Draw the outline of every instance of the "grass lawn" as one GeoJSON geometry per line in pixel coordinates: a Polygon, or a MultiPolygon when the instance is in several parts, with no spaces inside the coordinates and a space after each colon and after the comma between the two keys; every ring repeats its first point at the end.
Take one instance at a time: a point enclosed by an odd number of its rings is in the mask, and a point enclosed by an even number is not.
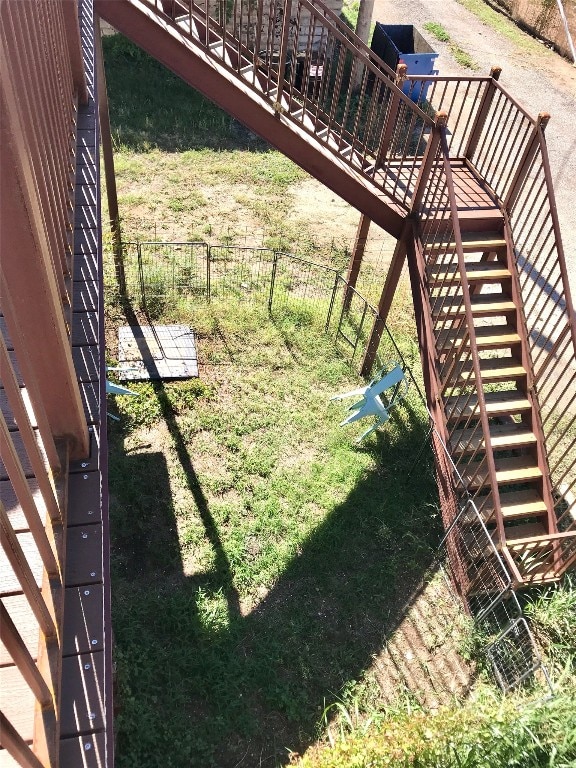
{"type": "MultiPolygon", "coordinates": [[[[219,359],[221,364],[202,365],[199,381],[137,385],[140,397],[116,399],[121,422],[111,428],[111,462],[114,626],[119,677],[118,766],[195,766],[276,765],[286,763],[289,749],[299,752],[318,737],[323,708],[359,685],[366,689],[366,673],[388,634],[395,629],[408,599],[429,565],[438,533],[435,486],[428,453],[423,451],[425,415],[416,395],[398,409],[388,425],[357,448],[352,441],[363,427],[339,428],[345,406],[328,402],[331,395],[358,385],[357,378],[310,317],[287,312],[273,324],[258,306],[198,306],[188,319],[198,333],[200,360],[219,359]]],[[[372,686],[368,706],[377,706],[378,686],[372,686]]]]}
{"type": "MultiPolygon", "coordinates": [[[[279,307],[272,318],[258,305],[214,301],[211,305],[163,302],[155,321],[190,323],[198,337],[200,379],[130,386],[140,394],[109,404],[121,421],[110,424],[110,473],[113,616],[117,673],[117,764],[119,768],[250,768],[285,765],[341,728],[344,754],[348,723],[360,750],[368,723],[386,723],[392,697],[405,719],[418,703],[418,688],[438,693],[431,675],[433,656],[451,662],[472,638],[459,623],[460,609],[433,590],[426,606],[413,599],[430,566],[441,531],[431,456],[426,448],[427,415],[414,389],[384,427],[358,447],[353,443],[363,426],[339,427],[346,405],[329,402],[332,395],[359,386],[359,379],[310,310],[279,307]]],[[[358,219],[339,229],[334,206],[299,169],[118,36],[104,41],[124,239],[196,240],[235,243],[246,230],[261,230],[265,242],[340,268],[358,219]],[[300,200],[308,217],[294,213],[294,189],[308,190],[300,200]]],[[[403,281],[392,312],[393,331],[410,365],[419,367],[409,290],[403,281]]],[[[116,327],[126,321],[113,287],[113,268],[107,263],[107,328],[110,359],[116,355],[116,327]]],[[[450,663],[444,665],[439,686],[452,695],[450,663]]],[[[380,284],[383,272],[369,265],[380,284]]],[[[382,357],[395,359],[389,348],[382,357]]]]}

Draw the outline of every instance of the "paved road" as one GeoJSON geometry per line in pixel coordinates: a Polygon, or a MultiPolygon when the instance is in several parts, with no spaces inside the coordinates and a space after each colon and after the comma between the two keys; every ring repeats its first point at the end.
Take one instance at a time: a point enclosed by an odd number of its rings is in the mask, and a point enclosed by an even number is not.
{"type": "Polygon", "coordinates": [[[485,24],[454,0],[375,0],[374,19],[389,24],[413,24],[423,33],[440,54],[436,64],[442,74],[471,74],[456,63],[449,51],[448,46],[433,39],[423,28],[424,22],[435,21],[441,23],[454,41],[471,55],[486,74],[493,65],[502,67],[501,83],[531,114],[550,112],[551,119],[546,131],[551,167],[555,185],[559,217],[571,281],[572,294],[576,299],[576,68],[556,54],[526,36],[528,47],[520,46],[485,24]]]}

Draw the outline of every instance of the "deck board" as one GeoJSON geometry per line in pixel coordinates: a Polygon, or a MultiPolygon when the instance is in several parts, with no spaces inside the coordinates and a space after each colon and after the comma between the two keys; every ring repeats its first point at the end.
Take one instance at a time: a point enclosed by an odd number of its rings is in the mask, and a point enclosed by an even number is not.
{"type": "Polygon", "coordinates": [[[104,653],[100,652],[64,657],[62,664],[62,677],[65,682],[65,694],[62,701],[61,718],[61,738],[64,738],[103,729],[105,722],[103,680],[104,653]]]}
{"type": "Polygon", "coordinates": [[[63,636],[63,656],[75,655],[93,652],[94,648],[102,650],[104,639],[104,628],[102,607],[103,599],[103,587],[101,583],[66,588],[65,595],[64,625],[63,636]]]}
{"type": "MultiPolygon", "coordinates": [[[[77,737],[66,738],[61,740],[60,759],[60,768],[103,768],[106,764],[106,748],[105,733],[99,732],[77,737]]],[[[0,763],[0,768],[4,767],[0,763]]]]}

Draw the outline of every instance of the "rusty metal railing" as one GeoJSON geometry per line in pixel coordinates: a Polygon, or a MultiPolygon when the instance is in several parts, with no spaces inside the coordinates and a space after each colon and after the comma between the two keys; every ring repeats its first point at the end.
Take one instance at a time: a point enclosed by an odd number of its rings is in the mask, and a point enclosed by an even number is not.
{"type": "Polygon", "coordinates": [[[71,354],[71,282],[77,103],[86,99],[86,85],[82,61],[77,5],[73,3],[25,3],[14,1],[0,4],[0,164],[2,169],[0,196],[0,364],[3,401],[0,428],[2,496],[0,503],[0,529],[5,558],[0,623],[3,668],[13,667],[18,692],[31,691],[29,719],[33,729],[23,732],[22,713],[27,703],[3,700],[2,746],[19,765],[53,767],[58,761],[62,613],[64,594],[64,548],[62,530],[66,518],[63,488],[69,456],[79,458],[88,452],[88,430],[71,354]]]}

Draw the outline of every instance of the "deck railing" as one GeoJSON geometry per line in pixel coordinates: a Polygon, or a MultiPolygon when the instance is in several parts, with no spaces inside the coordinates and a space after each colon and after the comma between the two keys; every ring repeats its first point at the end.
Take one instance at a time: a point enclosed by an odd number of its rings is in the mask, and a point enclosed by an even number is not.
{"type": "Polygon", "coordinates": [[[272,105],[276,112],[311,136],[331,153],[408,208],[419,178],[419,170],[434,123],[434,119],[395,85],[397,76],[332,12],[316,0],[260,0],[255,4],[239,0],[226,3],[216,1],[134,0],[196,44],[241,80],[243,89],[249,86],[272,105]]]}
{"type": "Polygon", "coordinates": [[[1,539],[7,563],[2,573],[3,593],[0,621],[3,667],[13,666],[32,692],[29,713],[24,702],[3,701],[2,746],[21,766],[56,766],[58,746],[64,566],[63,524],[66,516],[63,487],[69,457],[81,457],[88,452],[88,431],[71,355],[71,281],[77,102],[86,98],[86,87],[82,65],[77,6],[73,2],[43,3],[3,2],[0,6],[0,201],[0,291],[1,295],[0,362],[3,401],[0,422],[2,497],[0,504],[1,539]],[[14,710],[28,716],[26,728],[6,715],[14,710]]]}

